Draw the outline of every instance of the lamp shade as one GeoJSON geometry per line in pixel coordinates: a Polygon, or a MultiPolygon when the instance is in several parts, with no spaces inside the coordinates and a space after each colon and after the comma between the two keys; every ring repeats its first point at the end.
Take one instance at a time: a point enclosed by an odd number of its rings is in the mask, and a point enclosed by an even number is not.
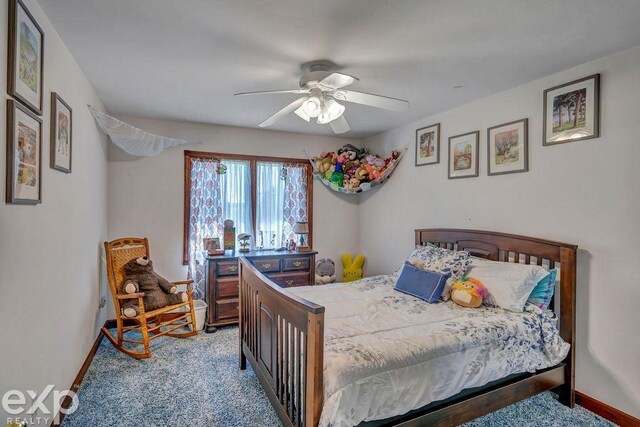
{"type": "Polygon", "coordinates": [[[293,232],[297,234],[308,234],[309,232],[309,227],[307,222],[296,222],[293,228],[293,232]]]}

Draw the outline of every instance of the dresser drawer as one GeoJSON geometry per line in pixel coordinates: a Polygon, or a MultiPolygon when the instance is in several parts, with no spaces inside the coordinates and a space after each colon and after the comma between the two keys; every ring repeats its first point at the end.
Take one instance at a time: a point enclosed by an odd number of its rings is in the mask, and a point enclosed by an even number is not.
{"type": "Polygon", "coordinates": [[[237,298],[239,294],[238,286],[239,282],[237,278],[229,277],[227,278],[223,278],[216,280],[217,298],[223,299],[224,298],[237,298]]]}
{"type": "Polygon", "coordinates": [[[262,259],[255,259],[251,260],[252,264],[261,272],[276,272],[280,271],[280,258],[266,258],[262,259]]]}
{"type": "Polygon", "coordinates": [[[217,262],[217,276],[223,276],[238,275],[238,261],[237,260],[233,261],[223,261],[217,262]]]}
{"type": "Polygon", "coordinates": [[[310,266],[310,257],[298,257],[294,258],[292,257],[290,258],[283,258],[283,271],[307,270],[309,270],[310,266]]]}
{"type": "Polygon", "coordinates": [[[286,287],[307,286],[310,284],[309,277],[309,273],[284,273],[280,274],[274,274],[269,276],[275,283],[282,287],[286,287]]]}
{"type": "Polygon", "coordinates": [[[216,320],[220,320],[233,318],[237,318],[239,312],[238,308],[239,302],[238,298],[229,299],[221,300],[215,302],[216,306],[216,320]]]}

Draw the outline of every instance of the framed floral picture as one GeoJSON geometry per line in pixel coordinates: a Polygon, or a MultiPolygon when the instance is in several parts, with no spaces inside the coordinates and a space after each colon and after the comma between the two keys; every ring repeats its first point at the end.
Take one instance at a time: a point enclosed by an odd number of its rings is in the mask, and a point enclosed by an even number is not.
{"type": "Polygon", "coordinates": [[[488,175],[496,175],[520,172],[524,172],[528,170],[528,118],[523,119],[488,128],[487,133],[488,175]]]}
{"type": "Polygon", "coordinates": [[[478,160],[479,150],[479,131],[475,131],[468,133],[449,137],[449,166],[448,164],[449,179],[477,177],[479,174],[479,164],[478,160]]]}
{"type": "Polygon", "coordinates": [[[590,76],[548,89],[544,91],[543,134],[543,145],[552,145],[595,138],[600,137],[600,74],[590,76]]]}
{"type": "Polygon", "coordinates": [[[56,92],[51,92],[51,123],[50,146],[50,164],[51,168],[71,174],[72,158],[72,109],[56,92]]]}
{"type": "Polygon", "coordinates": [[[44,32],[21,0],[9,0],[8,65],[7,82],[9,94],[30,108],[38,115],[42,115],[43,99],[43,72],[44,32]]]}
{"type": "Polygon", "coordinates": [[[420,166],[440,163],[439,162],[440,158],[440,123],[439,123],[416,130],[416,148],[415,165],[420,166]]]}
{"type": "Polygon", "coordinates": [[[41,174],[42,121],[33,112],[14,100],[7,100],[7,169],[6,192],[6,202],[13,204],[37,204],[41,202],[41,174]]]}

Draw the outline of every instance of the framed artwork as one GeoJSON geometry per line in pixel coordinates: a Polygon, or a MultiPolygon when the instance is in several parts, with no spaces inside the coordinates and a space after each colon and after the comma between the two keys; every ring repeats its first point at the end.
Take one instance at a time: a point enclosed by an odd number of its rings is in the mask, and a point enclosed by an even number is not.
{"type": "Polygon", "coordinates": [[[543,136],[543,145],[552,145],[595,138],[600,137],[600,73],[548,89],[544,91],[543,136]]]}
{"type": "Polygon", "coordinates": [[[440,163],[440,123],[439,123],[416,130],[416,149],[415,165],[420,166],[440,163]]]}
{"type": "Polygon", "coordinates": [[[448,164],[449,179],[476,177],[479,175],[479,164],[478,160],[479,150],[479,131],[475,131],[468,133],[449,137],[449,166],[448,164]]]}
{"type": "Polygon", "coordinates": [[[44,33],[24,4],[21,0],[9,0],[8,73],[8,93],[16,99],[23,103],[39,115],[42,115],[43,99],[43,71],[44,33]]]}
{"type": "Polygon", "coordinates": [[[496,175],[523,172],[528,171],[528,118],[519,120],[492,127],[487,129],[488,175],[496,175]]]}
{"type": "Polygon", "coordinates": [[[6,189],[6,202],[13,204],[37,204],[41,202],[41,173],[42,123],[41,119],[28,109],[14,100],[7,100],[7,166],[6,189]]]}
{"type": "Polygon", "coordinates": [[[50,164],[51,168],[71,174],[72,156],[72,109],[56,92],[51,92],[51,119],[50,150],[50,164]]]}

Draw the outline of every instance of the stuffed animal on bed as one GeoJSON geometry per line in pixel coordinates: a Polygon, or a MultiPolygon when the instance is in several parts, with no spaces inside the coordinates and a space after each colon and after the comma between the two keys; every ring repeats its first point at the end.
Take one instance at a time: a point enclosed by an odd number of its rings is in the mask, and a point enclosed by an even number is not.
{"type": "Polygon", "coordinates": [[[359,280],[363,277],[363,267],[365,260],[365,255],[359,254],[352,260],[350,253],[346,253],[342,255],[343,267],[343,282],[349,282],[359,280]]]}
{"type": "Polygon", "coordinates": [[[488,296],[488,291],[481,281],[477,279],[469,277],[462,277],[453,284],[451,291],[451,299],[456,303],[464,307],[475,308],[479,307],[488,296]]]}
{"type": "MultiPolygon", "coordinates": [[[[153,262],[145,256],[131,260],[123,266],[125,277],[122,287],[122,292],[128,294],[139,292],[144,292],[143,302],[145,311],[149,311],[164,307],[168,305],[179,304],[188,300],[188,296],[186,292],[178,292],[177,286],[155,273],[153,269],[153,262]]],[[[139,312],[138,302],[137,298],[133,298],[124,300],[122,305],[123,315],[130,318],[137,316],[139,312]]]]}

